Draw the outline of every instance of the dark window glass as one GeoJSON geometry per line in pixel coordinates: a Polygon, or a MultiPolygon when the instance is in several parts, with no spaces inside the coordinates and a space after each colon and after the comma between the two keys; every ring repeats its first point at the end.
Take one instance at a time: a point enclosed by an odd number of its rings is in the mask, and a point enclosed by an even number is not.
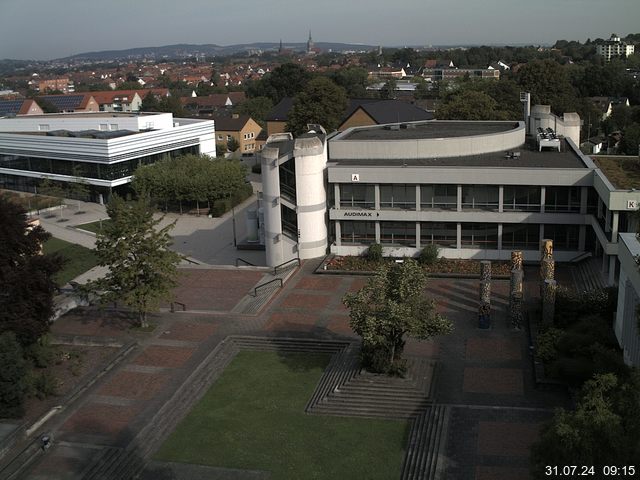
{"type": "Polygon", "coordinates": [[[556,250],[578,250],[579,238],[579,225],[555,225],[545,224],[544,229],[544,238],[553,240],[554,248],[556,250]]]}
{"type": "Polygon", "coordinates": [[[455,248],[457,247],[457,223],[451,223],[427,222],[422,222],[420,231],[421,245],[434,244],[444,247],[455,248]]]}
{"type": "Polygon", "coordinates": [[[540,212],[540,207],[541,191],[540,187],[534,186],[504,186],[503,191],[503,211],[525,211],[540,212]]]}
{"type": "Polygon", "coordinates": [[[421,185],[421,209],[430,209],[453,210],[457,209],[457,185],[421,185]]]}
{"type": "Polygon", "coordinates": [[[535,250],[539,248],[540,241],[539,232],[540,232],[538,224],[503,224],[502,244],[502,248],[506,250],[512,249],[535,250]]]}
{"type": "Polygon", "coordinates": [[[479,186],[475,185],[464,185],[462,188],[462,208],[465,209],[498,211],[499,203],[499,187],[495,186],[483,185],[479,186]]]}
{"type": "Polygon", "coordinates": [[[340,189],[340,202],[341,208],[354,208],[375,209],[375,192],[374,185],[360,184],[341,184],[340,189]]]}
{"type": "Polygon", "coordinates": [[[298,232],[297,215],[295,211],[281,204],[281,213],[282,229],[284,234],[293,239],[297,241],[298,237],[298,232]]]}
{"type": "Polygon", "coordinates": [[[462,223],[461,244],[462,248],[495,249],[498,247],[498,224],[474,223],[462,223]]]}
{"type": "Polygon", "coordinates": [[[368,244],[375,243],[375,222],[343,221],[342,221],[341,224],[341,242],[344,244],[368,244]]]}
{"type": "Polygon", "coordinates": [[[389,185],[380,185],[380,209],[415,209],[416,204],[415,199],[415,191],[416,193],[415,185],[399,184],[393,184],[389,185]]]}
{"type": "Polygon", "coordinates": [[[545,194],[545,212],[580,212],[580,187],[547,187],[545,194]]]}
{"type": "Polygon", "coordinates": [[[411,222],[380,222],[381,234],[381,244],[388,244],[410,246],[416,246],[416,232],[415,223],[411,222]]]}

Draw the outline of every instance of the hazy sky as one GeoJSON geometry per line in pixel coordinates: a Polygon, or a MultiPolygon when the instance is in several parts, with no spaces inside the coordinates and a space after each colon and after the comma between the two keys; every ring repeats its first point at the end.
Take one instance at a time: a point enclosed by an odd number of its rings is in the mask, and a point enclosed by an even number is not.
{"type": "Polygon", "coordinates": [[[213,43],[221,45],[262,41],[305,42],[310,28],[315,42],[330,41],[388,46],[443,44],[547,44],[559,39],[584,41],[588,38],[607,38],[614,32],[623,35],[640,31],[640,2],[636,0],[366,0],[359,1],[337,0],[179,0],[168,2],[148,0],[0,0],[0,58],[33,59],[52,59],[83,52],[185,43],[213,43]]]}

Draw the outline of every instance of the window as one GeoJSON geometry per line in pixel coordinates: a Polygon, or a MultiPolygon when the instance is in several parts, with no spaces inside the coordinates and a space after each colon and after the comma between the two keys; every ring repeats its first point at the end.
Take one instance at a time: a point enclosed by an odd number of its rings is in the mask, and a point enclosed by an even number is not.
{"type": "Polygon", "coordinates": [[[218,135],[217,138],[219,141],[223,141],[223,137],[222,135],[218,135]]]}
{"type": "Polygon", "coordinates": [[[232,137],[231,135],[227,135],[227,141],[231,141],[232,137]]]}
{"type": "Polygon", "coordinates": [[[462,208],[464,209],[497,211],[499,202],[499,187],[497,186],[481,185],[483,186],[464,185],[462,188],[462,208]]]}
{"type": "Polygon", "coordinates": [[[344,244],[370,244],[375,243],[376,238],[375,235],[375,222],[351,221],[341,221],[341,242],[344,244]]]}
{"type": "Polygon", "coordinates": [[[498,224],[476,223],[462,223],[461,244],[462,248],[493,249],[497,249],[498,245],[498,224]]]}
{"type": "Polygon", "coordinates": [[[297,215],[295,211],[281,204],[281,209],[282,229],[284,234],[293,239],[296,240],[298,239],[298,232],[297,215]]]}
{"type": "Polygon", "coordinates": [[[108,130],[108,124],[99,124],[99,129],[100,131],[104,131],[108,130]]]}
{"type": "Polygon", "coordinates": [[[540,187],[534,186],[504,186],[503,195],[503,211],[515,211],[536,212],[540,212],[540,207],[541,191],[540,187]]]}
{"type": "Polygon", "coordinates": [[[579,240],[579,225],[553,225],[545,224],[544,229],[544,238],[552,239],[553,241],[555,250],[578,250],[579,240]]]}
{"type": "Polygon", "coordinates": [[[39,124],[38,126],[38,130],[41,131],[49,131],[50,127],[49,124],[39,124]]]}
{"type": "Polygon", "coordinates": [[[421,245],[433,244],[444,247],[455,248],[457,247],[457,223],[422,222],[421,225],[421,245]]]}
{"type": "Polygon", "coordinates": [[[375,209],[375,194],[374,185],[362,184],[340,184],[340,202],[341,208],[347,208],[352,207],[370,209],[375,209]]]}
{"type": "Polygon", "coordinates": [[[540,239],[539,234],[540,230],[538,224],[503,224],[502,248],[506,250],[512,249],[535,250],[539,248],[540,239]]]}
{"type": "Polygon", "coordinates": [[[110,130],[115,131],[119,130],[118,129],[118,124],[110,124],[110,130]]]}
{"type": "Polygon", "coordinates": [[[380,222],[381,236],[380,240],[382,244],[387,244],[409,246],[416,246],[416,227],[414,222],[380,222]]]}
{"type": "Polygon", "coordinates": [[[580,212],[580,187],[547,187],[545,194],[545,212],[580,212]]]}
{"type": "Polygon", "coordinates": [[[296,184],[295,163],[295,159],[291,159],[280,165],[279,172],[279,176],[281,195],[286,198],[294,202],[296,201],[296,184]]]}
{"type": "Polygon", "coordinates": [[[457,185],[421,185],[421,209],[457,210],[457,185]]]}
{"type": "Polygon", "coordinates": [[[415,185],[401,184],[393,184],[389,185],[380,185],[380,209],[415,209],[415,185]]]}

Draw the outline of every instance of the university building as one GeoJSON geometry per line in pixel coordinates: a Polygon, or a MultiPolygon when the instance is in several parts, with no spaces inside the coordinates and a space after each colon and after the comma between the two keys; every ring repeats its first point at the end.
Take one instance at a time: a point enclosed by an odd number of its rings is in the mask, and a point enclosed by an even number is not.
{"type": "Polygon", "coordinates": [[[136,168],[162,160],[187,154],[201,154],[216,155],[214,122],[209,120],[175,118],[169,113],[98,113],[85,113],[33,115],[11,118],[0,118],[0,188],[36,192],[38,183],[45,178],[61,182],[84,182],[91,188],[92,201],[107,201],[112,192],[126,189],[136,168]]]}

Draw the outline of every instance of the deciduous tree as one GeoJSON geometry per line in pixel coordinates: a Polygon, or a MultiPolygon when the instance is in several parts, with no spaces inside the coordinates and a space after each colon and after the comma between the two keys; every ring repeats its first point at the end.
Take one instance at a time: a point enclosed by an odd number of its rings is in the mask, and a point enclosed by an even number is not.
{"type": "Polygon", "coordinates": [[[115,195],[106,208],[112,222],[107,222],[96,238],[96,251],[101,266],[109,268],[105,276],[87,284],[85,291],[98,295],[102,303],[121,302],[133,309],[137,313],[139,326],[147,327],[147,314],[156,310],[160,303],[170,299],[172,288],[176,285],[177,269],[181,256],[169,248],[172,242],[169,232],[174,226],[174,222],[160,229],[161,219],[154,219],[153,212],[144,198],[129,203],[115,195]]]}
{"type": "Polygon", "coordinates": [[[338,127],[347,107],[347,98],[345,90],[326,77],[319,77],[310,81],[301,93],[296,96],[291,110],[288,117],[287,130],[299,135],[305,131],[307,124],[321,124],[329,133],[338,127]]]}
{"type": "Polygon", "coordinates": [[[437,312],[435,302],[425,296],[424,291],[427,278],[426,274],[414,259],[405,259],[403,263],[384,264],[360,291],[345,295],[343,302],[350,311],[350,325],[354,332],[363,338],[362,355],[364,367],[376,372],[395,374],[404,372],[405,364],[401,359],[406,337],[426,340],[438,335],[450,333],[453,328],[452,323],[437,312]]]}

